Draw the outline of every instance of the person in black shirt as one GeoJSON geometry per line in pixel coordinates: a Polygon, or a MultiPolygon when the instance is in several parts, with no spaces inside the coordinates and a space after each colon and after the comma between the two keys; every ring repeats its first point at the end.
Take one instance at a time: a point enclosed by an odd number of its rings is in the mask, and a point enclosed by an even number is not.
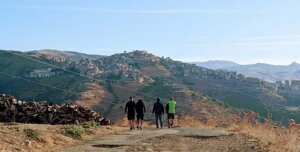
{"type": "Polygon", "coordinates": [[[135,106],[135,108],[137,115],[137,127],[138,129],[142,129],[143,122],[144,118],[144,113],[146,113],[146,109],[142,99],[139,99],[135,106]]]}
{"type": "Polygon", "coordinates": [[[163,126],[162,115],[164,115],[164,107],[162,103],[160,102],[160,98],[157,98],[157,102],[155,103],[154,104],[153,110],[152,113],[155,114],[156,124],[157,128],[159,128],[159,122],[160,124],[161,129],[163,126]]]}
{"type": "Polygon", "coordinates": [[[130,130],[134,129],[135,112],[135,102],[133,101],[133,97],[130,97],[130,102],[129,100],[126,104],[125,110],[125,114],[127,114],[127,116],[130,126],[130,130]]]}

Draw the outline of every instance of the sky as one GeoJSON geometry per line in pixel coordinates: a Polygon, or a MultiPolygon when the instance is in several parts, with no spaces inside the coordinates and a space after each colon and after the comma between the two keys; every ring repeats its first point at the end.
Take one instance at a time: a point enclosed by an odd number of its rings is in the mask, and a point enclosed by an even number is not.
{"type": "Polygon", "coordinates": [[[0,49],[26,51],[46,49],[68,50],[92,54],[109,55],[125,51],[144,50],[159,56],[169,57],[186,62],[192,62],[212,60],[228,60],[243,64],[261,63],[282,64],[288,65],[294,61],[300,63],[300,0],[294,0],[169,0],[70,0],[0,0],[0,49]]]}

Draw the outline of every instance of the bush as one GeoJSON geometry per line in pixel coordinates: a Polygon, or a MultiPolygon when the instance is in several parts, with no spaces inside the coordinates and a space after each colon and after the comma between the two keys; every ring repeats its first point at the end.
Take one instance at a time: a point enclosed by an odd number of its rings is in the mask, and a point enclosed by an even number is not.
{"type": "Polygon", "coordinates": [[[82,138],[81,131],[78,129],[74,127],[76,126],[71,126],[69,127],[63,128],[63,134],[66,136],[70,137],[74,139],[78,139],[77,140],[82,138]]]}
{"type": "Polygon", "coordinates": [[[33,129],[28,128],[23,130],[27,137],[33,140],[34,140],[45,143],[46,141],[42,138],[41,137],[40,131],[39,133],[38,131],[33,129]]]}
{"type": "Polygon", "coordinates": [[[84,122],[82,126],[83,128],[88,129],[99,126],[99,123],[94,122],[96,121],[92,121],[90,122],[84,122]]]}
{"type": "Polygon", "coordinates": [[[91,124],[87,122],[86,122],[81,126],[86,129],[90,129],[91,128],[91,124]]]}

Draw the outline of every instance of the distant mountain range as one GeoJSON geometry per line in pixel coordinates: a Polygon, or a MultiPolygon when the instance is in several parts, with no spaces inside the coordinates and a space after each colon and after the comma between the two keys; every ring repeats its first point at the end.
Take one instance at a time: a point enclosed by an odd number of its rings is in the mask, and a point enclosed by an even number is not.
{"type": "Polygon", "coordinates": [[[274,81],[295,80],[300,80],[300,64],[293,62],[292,64],[288,65],[274,65],[262,63],[253,64],[247,65],[243,65],[239,64],[229,61],[221,61],[215,60],[217,61],[199,62],[195,62],[196,65],[207,68],[215,70],[220,70],[235,71],[244,75],[248,77],[255,77],[269,81],[276,82],[274,81]]]}
{"type": "Polygon", "coordinates": [[[231,61],[229,61],[213,60],[212,61],[202,62],[195,62],[193,63],[199,66],[215,70],[224,69],[226,69],[239,66],[241,65],[231,61]]]}

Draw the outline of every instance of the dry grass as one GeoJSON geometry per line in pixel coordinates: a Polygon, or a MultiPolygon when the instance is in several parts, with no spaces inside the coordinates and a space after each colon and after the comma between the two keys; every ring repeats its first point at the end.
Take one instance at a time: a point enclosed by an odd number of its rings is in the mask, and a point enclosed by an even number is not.
{"type": "MultiPolygon", "coordinates": [[[[123,118],[123,119],[116,121],[114,125],[120,127],[125,127],[129,128],[129,120],[128,122],[127,118],[123,118]]],[[[144,129],[148,129],[151,128],[151,125],[148,123],[144,121],[143,123],[143,127],[144,129]]],[[[136,120],[135,122],[135,127],[136,125],[136,120]]]]}
{"type": "Polygon", "coordinates": [[[180,118],[175,120],[175,126],[178,126],[184,128],[191,128],[189,127],[196,128],[202,128],[207,127],[207,125],[203,123],[194,117],[193,116],[185,115],[187,116],[180,117],[180,118]]]}
{"type": "Polygon", "coordinates": [[[86,140],[89,140],[95,137],[100,136],[118,133],[122,131],[122,128],[118,127],[104,127],[98,126],[88,129],[84,128],[81,126],[57,125],[53,126],[54,125],[48,125],[26,124],[8,124],[0,123],[0,152],[21,151],[51,151],[62,148],[67,147],[81,143],[86,140]],[[69,137],[63,133],[63,130],[69,127],[73,127],[81,133],[81,138],[80,140],[69,137]]]}
{"type": "Polygon", "coordinates": [[[96,83],[87,83],[85,84],[86,88],[86,91],[82,93],[80,97],[75,103],[86,108],[93,109],[97,109],[99,106],[101,104],[109,99],[110,99],[114,98],[107,92],[107,90],[98,84],[96,83]],[[103,98],[104,97],[106,98],[103,98]]]}
{"type": "MultiPolygon", "coordinates": [[[[263,123],[259,123],[256,118],[257,118],[257,114],[253,113],[248,113],[242,118],[238,116],[234,115],[229,115],[226,117],[226,121],[228,124],[227,128],[224,128],[228,131],[235,134],[246,136],[253,142],[259,142],[263,147],[267,147],[270,151],[279,152],[300,152],[300,128],[295,127],[289,129],[276,126],[271,120],[272,119],[268,119],[263,123]]],[[[214,117],[209,117],[206,122],[202,122],[194,117],[190,116],[184,116],[177,121],[180,122],[180,127],[208,128],[212,128],[217,126],[218,120],[214,117]]]]}
{"type": "Polygon", "coordinates": [[[300,134],[299,130],[295,130],[291,132],[288,131],[288,129],[275,126],[269,121],[264,122],[266,123],[260,123],[252,124],[248,122],[245,121],[238,125],[235,124],[230,127],[229,130],[238,133],[243,133],[249,135],[258,140],[265,145],[269,147],[271,151],[280,152],[287,151],[296,152],[300,151],[300,134]]]}
{"type": "MultiPolygon", "coordinates": [[[[262,147],[267,147],[270,151],[279,152],[300,152],[300,128],[293,128],[289,129],[276,126],[271,120],[272,119],[268,119],[263,123],[259,123],[257,120],[257,113],[245,113],[243,117],[235,115],[229,115],[225,117],[225,120],[218,120],[218,118],[213,116],[207,118],[207,121],[203,122],[195,117],[187,115],[175,120],[175,126],[185,128],[191,127],[194,128],[213,128],[217,127],[220,122],[227,122],[225,129],[230,132],[238,135],[247,136],[251,142],[256,142],[260,143],[262,147]]],[[[117,126],[126,127],[129,125],[127,120],[125,119],[117,122],[117,126]]]]}
{"type": "MultiPolygon", "coordinates": [[[[98,136],[113,134],[120,132],[124,129],[119,127],[128,127],[128,121],[124,118],[123,120],[117,121],[115,127],[102,127],[90,125],[90,127],[82,126],[67,126],[59,125],[55,126],[49,125],[19,124],[14,123],[6,124],[0,123],[0,151],[41,151],[39,150],[48,151],[53,151],[53,150],[78,144],[86,140],[88,140],[98,136]],[[73,127],[81,133],[82,140],[80,140],[69,137],[63,134],[62,130],[69,127],[73,127]]],[[[288,152],[296,152],[300,151],[300,129],[296,127],[288,129],[279,127],[274,125],[270,118],[263,123],[256,122],[257,115],[254,113],[250,113],[243,116],[243,118],[235,115],[228,115],[225,120],[228,124],[226,130],[237,135],[245,136],[252,141],[259,143],[264,147],[267,147],[270,151],[279,152],[287,151],[288,152]]],[[[175,126],[183,127],[204,128],[213,128],[219,125],[218,119],[215,117],[208,117],[207,121],[204,122],[191,116],[183,116],[175,121],[175,126]]],[[[145,123],[143,128],[151,128],[151,125],[145,123]]]]}

